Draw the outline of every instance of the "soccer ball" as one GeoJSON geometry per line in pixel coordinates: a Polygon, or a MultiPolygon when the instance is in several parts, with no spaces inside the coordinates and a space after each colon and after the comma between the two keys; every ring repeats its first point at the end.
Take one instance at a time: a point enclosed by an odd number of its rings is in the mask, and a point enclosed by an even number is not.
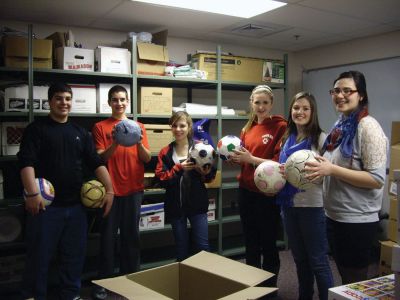
{"type": "Polygon", "coordinates": [[[285,172],[287,181],[295,187],[306,190],[310,188],[315,185],[314,183],[305,178],[306,173],[304,169],[306,162],[317,161],[315,157],[315,153],[310,150],[299,150],[290,155],[285,164],[285,172]]]}
{"type": "Polygon", "coordinates": [[[141,129],[138,123],[132,120],[128,119],[124,119],[117,124],[115,125],[114,136],[115,141],[119,144],[123,146],[128,147],[136,144],[140,141],[141,135],[142,134],[141,129]]]}
{"type": "Polygon", "coordinates": [[[189,154],[189,159],[195,163],[198,166],[202,168],[205,166],[210,165],[210,166],[213,164],[216,157],[216,153],[214,149],[211,145],[203,143],[204,142],[199,142],[195,144],[194,144],[192,148],[190,149],[189,154]]]}
{"type": "Polygon", "coordinates": [[[100,206],[104,198],[106,193],[105,188],[102,183],[96,180],[91,180],[87,182],[86,182],[82,185],[81,192],[81,200],[84,206],[91,208],[96,208],[100,206]]]}
{"type": "MultiPolygon", "coordinates": [[[[35,182],[38,188],[38,190],[44,201],[45,206],[46,206],[50,205],[53,201],[55,196],[55,191],[54,187],[51,183],[51,182],[46,179],[42,178],[37,178],[36,177],[35,182]]],[[[25,201],[28,199],[24,196],[28,193],[24,189],[23,193],[25,201]]]]}
{"type": "Polygon", "coordinates": [[[240,139],[237,137],[233,135],[229,135],[222,137],[219,141],[217,145],[217,151],[218,153],[220,158],[224,160],[228,160],[230,156],[233,152],[233,150],[238,150],[240,149],[242,144],[240,139]]]}
{"type": "Polygon", "coordinates": [[[286,183],[286,181],[280,172],[279,163],[271,160],[266,160],[257,167],[254,174],[254,181],[257,187],[261,192],[269,194],[275,194],[283,188],[286,183]]]}

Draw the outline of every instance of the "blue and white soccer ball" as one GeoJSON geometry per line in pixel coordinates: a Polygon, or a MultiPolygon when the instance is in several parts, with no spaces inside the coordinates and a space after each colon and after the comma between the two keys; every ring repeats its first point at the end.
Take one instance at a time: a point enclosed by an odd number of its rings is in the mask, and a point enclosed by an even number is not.
{"type": "Polygon", "coordinates": [[[195,144],[194,144],[192,148],[190,149],[189,154],[189,159],[195,163],[198,166],[202,168],[209,165],[210,166],[213,164],[216,157],[216,153],[214,149],[211,145],[203,143],[204,142],[199,142],[195,144]]]}
{"type": "MultiPolygon", "coordinates": [[[[53,201],[55,196],[55,191],[54,187],[51,182],[44,178],[36,178],[35,180],[39,193],[42,197],[44,201],[45,206],[51,205],[53,201]]],[[[25,201],[28,199],[24,196],[28,193],[24,189],[23,193],[25,201]]]]}
{"type": "Polygon", "coordinates": [[[305,178],[305,176],[308,173],[304,170],[306,162],[317,161],[316,157],[314,152],[310,150],[300,150],[291,154],[287,160],[285,164],[285,174],[288,182],[295,187],[305,190],[312,187],[316,184],[312,182],[305,178]]]}
{"type": "Polygon", "coordinates": [[[132,120],[128,119],[124,119],[117,124],[115,125],[114,136],[115,141],[119,144],[126,147],[132,146],[138,143],[140,140],[142,132],[140,127],[138,123],[132,120]]]}
{"type": "Polygon", "coordinates": [[[220,158],[224,160],[228,160],[233,153],[233,150],[240,150],[242,146],[241,140],[236,136],[232,135],[228,135],[223,137],[219,140],[219,141],[217,145],[217,151],[220,158]]]}

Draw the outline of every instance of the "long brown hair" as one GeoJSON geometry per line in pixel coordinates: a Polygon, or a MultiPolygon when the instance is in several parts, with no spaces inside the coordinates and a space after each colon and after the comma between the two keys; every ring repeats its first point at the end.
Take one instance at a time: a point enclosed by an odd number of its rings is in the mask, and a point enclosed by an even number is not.
{"type": "Polygon", "coordinates": [[[251,104],[254,98],[254,95],[259,94],[264,94],[268,95],[271,99],[272,104],[273,102],[273,98],[274,96],[271,88],[267,85],[258,85],[253,89],[251,94],[250,97],[250,110],[249,119],[245,125],[242,130],[245,133],[249,131],[254,121],[255,122],[257,118],[257,117],[252,108],[251,104]]]}

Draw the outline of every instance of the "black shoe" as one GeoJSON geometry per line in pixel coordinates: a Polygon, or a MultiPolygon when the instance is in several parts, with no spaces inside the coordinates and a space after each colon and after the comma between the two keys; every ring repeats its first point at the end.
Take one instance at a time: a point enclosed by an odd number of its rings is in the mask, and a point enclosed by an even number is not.
{"type": "Polygon", "coordinates": [[[106,289],[102,287],[97,286],[93,288],[92,295],[93,299],[98,300],[105,300],[107,298],[108,294],[106,289]]]}

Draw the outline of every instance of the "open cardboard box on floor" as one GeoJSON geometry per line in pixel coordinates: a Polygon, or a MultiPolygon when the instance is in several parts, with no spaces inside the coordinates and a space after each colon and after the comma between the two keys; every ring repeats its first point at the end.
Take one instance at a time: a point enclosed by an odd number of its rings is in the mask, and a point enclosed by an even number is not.
{"type": "Polygon", "coordinates": [[[181,300],[210,300],[215,299],[232,300],[257,299],[265,295],[277,290],[277,288],[256,287],[256,285],[275,275],[269,272],[208,252],[203,251],[179,263],[174,263],[124,276],[100,280],[93,281],[94,283],[107,289],[128,299],[142,300],[143,299],[164,300],[168,299],[181,300]]]}

